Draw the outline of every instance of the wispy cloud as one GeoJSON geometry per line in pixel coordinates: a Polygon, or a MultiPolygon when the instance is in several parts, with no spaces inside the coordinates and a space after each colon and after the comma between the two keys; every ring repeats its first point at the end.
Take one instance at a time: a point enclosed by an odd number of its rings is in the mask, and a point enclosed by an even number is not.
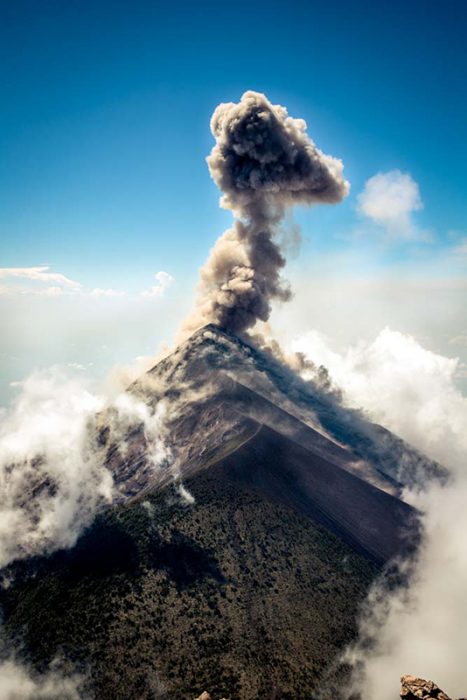
{"type": "Polygon", "coordinates": [[[45,284],[52,285],[49,289],[60,289],[64,288],[75,291],[79,291],[82,287],[80,283],[73,280],[61,273],[50,272],[50,266],[35,266],[33,267],[20,267],[0,268],[0,279],[15,280],[26,280],[45,284]]]}
{"type": "Polygon", "coordinates": [[[453,252],[456,256],[465,257],[466,257],[467,260],[467,236],[463,238],[462,238],[455,247],[454,246],[453,252]]]}
{"type": "Polygon", "coordinates": [[[385,173],[379,173],[367,180],[363,190],[358,196],[357,211],[377,226],[382,233],[390,240],[429,240],[431,237],[428,231],[423,230],[418,227],[413,218],[413,213],[424,208],[417,182],[408,174],[396,169],[385,173]]]}
{"type": "Polygon", "coordinates": [[[173,283],[174,279],[170,274],[164,271],[158,271],[154,276],[156,280],[157,284],[152,286],[150,289],[141,292],[141,296],[146,297],[163,297],[168,287],[173,283]]]}
{"type": "MultiPolygon", "coordinates": [[[[51,272],[49,266],[35,266],[29,267],[0,268],[0,296],[34,296],[54,298],[67,295],[98,298],[131,297],[132,295],[123,290],[113,288],[95,287],[90,289],[59,272],[51,272]]],[[[136,298],[147,297],[163,297],[167,289],[174,279],[170,274],[164,271],[159,271],[154,276],[157,283],[151,287],[136,294],[136,298]]]]}

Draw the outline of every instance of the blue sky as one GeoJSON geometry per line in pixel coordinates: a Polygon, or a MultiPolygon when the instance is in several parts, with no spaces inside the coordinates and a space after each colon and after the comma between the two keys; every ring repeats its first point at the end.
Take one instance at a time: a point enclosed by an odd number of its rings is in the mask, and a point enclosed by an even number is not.
{"type": "MultiPolygon", "coordinates": [[[[217,103],[238,99],[247,88],[265,92],[273,103],[284,104],[292,116],[306,118],[311,136],[324,151],[343,160],[353,190],[342,205],[300,211],[295,215],[303,230],[302,250],[291,262],[291,275],[299,280],[328,266],[335,276],[391,280],[424,279],[427,285],[424,303],[429,305],[433,279],[456,280],[444,308],[456,311],[448,328],[431,333],[431,345],[445,348],[452,337],[465,335],[460,309],[465,296],[467,233],[467,128],[466,53],[467,5],[461,0],[378,3],[357,1],[200,3],[33,1],[2,2],[0,37],[2,99],[0,139],[0,268],[48,267],[88,289],[112,289],[135,295],[155,284],[153,275],[163,269],[175,279],[167,289],[143,300],[143,309],[117,297],[87,300],[14,298],[9,294],[0,300],[5,330],[2,348],[4,385],[31,368],[51,361],[88,359],[83,336],[90,350],[95,342],[115,348],[105,362],[117,362],[148,351],[162,340],[167,341],[190,303],[198,270],[217,236],[230,224],[230,214],[218,209],[219,194],[208,173],[204,158],[213,145],[208,122],[217,103]],[[408,213],[412,234],[390,236],[387,225],[363,215],[357,198],[371,177],[396,170],[409,174],[418,187],[423,206],[408,213]],[[48,332],[48,342],[37,345],[37,336],[48,332]],[[123,337],[131,327],[134,344],[123,337]],[[107,337],[97,337],[105,324],[107,337]]],[[[403,330],[429,336],[429,319],[439,326],[438,306],[422,328],[418,326],[415,306],[403,330]]]]}

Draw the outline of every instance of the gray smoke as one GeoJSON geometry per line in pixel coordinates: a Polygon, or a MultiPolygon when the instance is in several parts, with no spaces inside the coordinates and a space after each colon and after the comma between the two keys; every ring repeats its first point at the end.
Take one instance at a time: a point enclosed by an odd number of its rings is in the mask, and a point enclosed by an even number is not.
{"type": "Polygon", "coordinates": [[[196,309],[183,326],[182,337],[208,323],[214,323],[237,333],[247,331],[259,321],[265,321],[269,318],[272,300],[289,300],[291,293],[288,285],[280,276],[285,260],[276,237],[287,208],[296,204],[337,203],[348,194],[349,185],[344,179],[342,162],[321,152],[306,133],[307,126],[304,120],[291,118],[284,107],[271,104],[263,94],[247,91],[238,103],[223,103],[216,108],[210,126],[216,142],[207,160],[211,176],[222,191],[221,206],[232,211],[237,221],[217,241],[201,271],[196,309]]]}

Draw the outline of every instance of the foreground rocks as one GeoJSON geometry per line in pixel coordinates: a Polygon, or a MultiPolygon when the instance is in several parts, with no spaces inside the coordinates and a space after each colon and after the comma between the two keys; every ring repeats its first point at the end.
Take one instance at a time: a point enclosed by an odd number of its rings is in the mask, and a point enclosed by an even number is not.
{"type": "MultiPolygon", "coordinates": [[[[451,700],[451,698],[445,693],[431,680],[426,680],[409,675],[401,676],[401,687],[400,696],[402,700],[451,700]]],[[[195,700],[214,700],[206,690],[195,700]]],[[[464,697],[458,700],[466,700],[464,697]]],[[[220,700],[226,700],[224,697],[220,700]]]]}
{"type": "Polygon", "coordinates": [[[428,700],[432,699],[441,700],[452,700],[432,681],[414,677],[410,675],[401,676],[401,686],[400,697],[404,700],[428,700]]]}

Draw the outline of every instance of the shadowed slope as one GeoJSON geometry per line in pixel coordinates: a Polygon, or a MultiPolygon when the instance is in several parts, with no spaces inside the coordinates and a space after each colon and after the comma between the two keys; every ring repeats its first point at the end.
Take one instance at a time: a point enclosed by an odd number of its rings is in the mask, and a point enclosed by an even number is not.
{"type": "Polygon", "coordinates": [[[6,630],[25,642],[32,659],[39,665],[61,652],[90,669],[97,700],[149,700],[158,697],[170,700],[191,700],[208,686],[215,696],[239,700],[276,697],[291,700],[310,699],[321,675],[341,648],[354,637],[356,610],[376,572],[375,566],[331,532],[289,506],[266,497],[261,490],[235,476],[226,478],[227,465],[222,462],[188,480],[186,485],[197,501],[194,507],[186,507],[170,488],[144,502],[103,514],[72,550],[32,563],[17,565],[17,583],[0,593],[6,630]]]}
{"type": "Polygon", "coordinates": [[[417,543],[416,514],[412,508],[402,501],[376,488],[289,440],[264,425],[253,437],[223,459],[217,467],[222,473],[224,478],[247,487],[253,487],[269,499],[283,503],[319,522],[376,561],[382,563],[417,543]]]}
{"type": "Polygon", "coordinates": [[[216,326],[211,324],[201,329],[131,386],[130,390],[150,404],[165,400],[176,415],[171,427],[171,443],[175,450],[177,469],[186,468],[193,453],[202,451],[206,445],[205,432],[209,443],[221,444],[218,434],[238,423],[238,413],[270,426],[344,469],[351,471],[389,493],[401,495],[403,485],[420,484],[431,478],[445,479],[447,475],[445,468],[426,457],[389,431],[368,421],[360,412],[344,406],[339,396],[327,387],[302,380],[295,372],[268,353],[216,326]],[[212,411],[208,420],[203,420],[204,409],[212,411]],[[220,402],[227,413],[223,416],[219,411],[220,402]],[[196,429],[199,420],[201,431],[196,429]],[[238,412],[232,417],[231,410],[238,412]]]}

